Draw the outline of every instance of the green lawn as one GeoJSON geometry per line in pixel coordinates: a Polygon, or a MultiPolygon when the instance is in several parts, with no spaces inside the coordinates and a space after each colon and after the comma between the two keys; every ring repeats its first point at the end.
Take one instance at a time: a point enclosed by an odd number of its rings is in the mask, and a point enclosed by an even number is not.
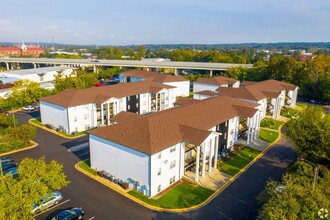
{"type": "Polygon", "coordinates": [[[215,192],[211,190],[200,186],[193,186],[186,183],[180,183],[164,195],[157,199],[149,198],[136,191],[132,190],[127,193],[139,199],[144,202],[154,206],[165,208],[173,209],[180,208],[187,208],[201,203],[211,196],[215,192]]]}
{"type": "Polygon", "coordinates": [[[291,118],[293,116],[298,114],[299,112],[300,111],[292,108],[284,107],[283,107],[281,111],[281,115],[285,117],[291,118]]]}
{"type": "Polygon", "coordinates": [[[79,162],[78,166],[82,169],[93,175],[97,175],[96,171],[90,168],[90,161],[89,159],[84,161],[79,162]]]}
{"type": "Polygon", "coordinates": [[[275,119],[265,118],[266,119],[262,120],[260,126],[263,127],[272,129],[277,130],[278,130],[278,129],[283,123],[284,122],[273,120],[275,119]]]}
{"type": "Polygon", "coordinates": [[[266,129],[262,129],[261,127],[259,135],[260,139],[261,139],[270,143],[274,142],[277,138],[279,136],[279,132],[275,131],[271,131],[266,129]]]}
{"type": "Polygon", "coordinates": [[[296,105],[303,108],[307,107],[307,104],[305,103],[297,102],[296,105]]]}
{"type": "Polygon", "coordinates": [[[220,168],[220,171],[230,175],[233,176],[237,173],[243,168],[250,162],[258,155],[262,152],[259,151],[251,148],[246,147],[246,148],[236,155],[234,156],[220,168]]]}

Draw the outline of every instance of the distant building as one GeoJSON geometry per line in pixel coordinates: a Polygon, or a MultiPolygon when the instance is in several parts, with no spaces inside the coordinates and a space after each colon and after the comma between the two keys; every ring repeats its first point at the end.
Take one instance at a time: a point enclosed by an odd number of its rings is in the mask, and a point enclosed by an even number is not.
{"type": "Polygon", "coordinates": [[[40,55],[41,54],[45,52],[43,48],[38,46],[30,45],[25,45],[23,41],[22,43],[15,47],[0,47],[0,57],[17,57],[22,56],[39,57],[40,55]]]}

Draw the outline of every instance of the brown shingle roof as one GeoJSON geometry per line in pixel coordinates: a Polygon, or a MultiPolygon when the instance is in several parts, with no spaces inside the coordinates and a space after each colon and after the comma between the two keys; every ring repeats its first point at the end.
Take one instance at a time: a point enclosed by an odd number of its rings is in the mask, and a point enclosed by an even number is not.
{"type": "Polygon", "coordinates": [[[297,86],[283,82],[275,80],[266,80],[264,81],[245,85],[244,87],[236,88],[219,87],[216,91],[220,91],[220,94],[229,95],[227,96],[252,100],[260,100],[264,98],[277,98],[283,90],[293,90],[298,87],[297,86]]]}
{"type": "Polygon", "coordinates": [[[204,78],[200,78],[196,80],[197,83],[208,84],[217,85],[221,86],[219,85],[232,85],[239,81],[237,80],[226,77],[220,76],[216,76],[218,77],[204,78]]]}
{"type": "Polygon", "coordinates": [[[203,130],[196,128],[189,127],[181,125],[180,124],[180,129],[183,141],[196,145],[201,145],[204,141],[212,132],[207,130],[203,130]]]}
{"type": "Polygon", "coordinates": [[[90,134],[95,135],[100,137],[147,154],[152,155],[156,153],[183,141],[186,138],[197,143],[201,138],[205,137],[207,130],[238,115],[247,115],[247,109],[249,109],[249,114],[257,112],[257,104],[225,96],[216,97],[204,100],[188,105],[174,108],[143,117],[144,118],[124,122],[118,124],[100,128],[90,131],[90,134]],[[193,132],[198,133],[198,137],[196,140],[189,136],[182,137],[187,133],[182,133],[182,126],[203,130],[199,134],[197,129],[193,132]]]}
{"type": "Polygon", "coordinates": [[[169,82],[175,82],[184,81],[188,81],[188,80],[181,76],[175,76],[167,74],[163,74],[161,73],[148,71],[140,70],[133,70],[121,73],[127,77],[130,76],[134,76],[139,78],[143,78],[147,81],[151,81],[160,83],[169,82]]]}
{"type": "Polygon", "coordinates": [[[135,83],[120,83],[115,85],[99,87],[95,87],[83,89],[76,89],[66,90],[55,95],[50,96],[39,99],[42,101],[47,102],[61,106],[66,107],[71,107],[76,106],[93,103],[97,103],[99,104],[113,97],[120,98],[140,94],[146,93],[150,92],[155,93],[165,88],[168,89],[175,88],[175,87],[158,83],[150,82],[139,82],[135,83]]]}
{"type": "Polygon", "coordinates": [[[130,112],[123,111],[115,115],[111,118],[111,121],[118,122],[116,123],[121,123],[126,121],[130,121],[142,118],[143,117],[147,117],[144,115],[142,115],[130,112]]]}
{"type": "MultiPolygon", "coordinates": [[[[195,94],[197,94],[209,96],[215,96],[219,95],[219,92],[217,92],[209,90],[202,90],[204,91],[195,92],[195,94]]],[[[228,88],[227,86],[226,88],[228,88]]]]}
{"type": "Polygon", "coordinates": [[[187,105],[201,101],[199,100],[186,97],[182,97],[180,98],[173,104],[177,105],[181,105],[179,106],[183,105],[187,105]]]}

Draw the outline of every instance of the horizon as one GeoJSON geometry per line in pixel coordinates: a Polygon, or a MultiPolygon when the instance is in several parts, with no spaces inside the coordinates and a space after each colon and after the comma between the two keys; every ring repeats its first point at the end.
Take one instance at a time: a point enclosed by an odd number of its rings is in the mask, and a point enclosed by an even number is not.
{"type": "Polygon", "coordinates": [[[65,0],[49,1],[46,6],[44,1],[38,0],[25,1],[21,0],[4,0],[0,17],[0,28],[2,32],[0,38],[1,42],[19,42],[23,40],[27,42],[45,42],[74,45],[111,45],[115,46],[128,45],[198,44],[243,44],[247,42],[272,43],[279,42],[329,42],[330,30],[327,25],[330,18],[330,2],[323,0],[314,1],[308,0],[303,0],[296,2],[281,0],[265,0],[261,1],[241,0],[225,0],[220,3],[216,0],[210,0],[206,2],[202,2],[195,0],[161,0],[156,2],[149,0],[140,1],[128,0],[124,2],[117,0],[103,1],[97,0],[93,2],[82,0],[63,1],[65,0]]]}

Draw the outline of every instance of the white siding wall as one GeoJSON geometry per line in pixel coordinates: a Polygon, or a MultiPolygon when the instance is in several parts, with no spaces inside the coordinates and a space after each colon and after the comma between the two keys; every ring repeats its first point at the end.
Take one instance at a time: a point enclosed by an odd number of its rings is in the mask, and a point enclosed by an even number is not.
{"type": "Polygon", "coordinates": [[[265,98],[263,99],[258,101],[257,103],[259,104],[258,109],[259,110],[260,110],[261,117],[264,118],[266,116],[267,104],[267,98],[265,98]]]}
{"type": "Polygon", "coordinates": [[[150,180],[149,175],[150,177],[149,169],[150,171],[150,156],[135,150],[131,149],[119,144],[103,139],[93,135],[89,135],[90,151],[91,167],[98,170],[103,170],[126,182],[130,182],[130,187],[135,187],[132,180],[138,181],[141,185],[136,189],[143,193],[149,189],[150,180]]]}
{"type": "Polygon", "coordinates": [[[239,118],[238,116],[237,116],[233,118],[228,121],[229,122],[228,125],[227,143],[227,145],[226,145],[229,150],[233,145],[234,145],[237,133],[238,133],[238,128],[237,126],[239,118]]]}
{"type": "Polygon", "coordinates": [[[180,178],[180,168],[181,160],[180,162],[181,144],[179,143],[158,153],[151,156],[151,196],[153,196],[157,194],[171,185],[170,182],[170,178],[174,177],[175,178],[175,182],[179,180],[180,178]],[[173,161],[175,161],[175,165],[172,169],[171,167],[171,163],[172,165],[173,161]],[[158,174],[159,170],[161,170],[161,174],[159,176],[158,174]],[[158,193],[158,188],[160,184],[160,190],[158,193]],[[176,151],[173,151],[174,147],[176,151]],[[171,151],[172,148],[172,152],[171,151]]]}
{"type": "Polygon", "coordinates": [[[150,104],[151,97],[150,93],[146,93],[144,94],[140,94],[140,104],[139,102],[140,109],[140,113],[138,114],[145,114],[149,113],[151,108],[150,104]]]}
{"type": "Polygon", "coordinates": [[[196,92],[207,90],[214,91],[220,86],[216,85],[207,84],[197,83],[195,82],[193,85],[193,90],[194,94],[196,92]]]}
{"type": "Polygon", "coordinates": [[[93,112],[95,108],[92,104],[85,104],[87,105],[82,105],[68,108],[69,120],[69,132],[67,133],[71,133],[76,131],[78,132],[86,130],[87,127],[92,128],[95,122],[95,120],[93,116],[95,113],[93,115],[93,112]]]}
{"type": "Polygon", "coordinates": [[[41,122],[44,124],[50,124],[57,128],[62,127],[64,131],[68,132],[69,128],[68,127],[68,113],[67,108],[46,102],[42,101],[40,101],[40,106],[41,122]]]}
{"type": "Polygon", "coordinates": [[[232,86],[234,88],[239,88],[240,84],[240,81],[235,82],[232,86]]]}
{"type": "Polygon", "coordinates": [[[189,96],[190,86],[190,81],[181,81],[179,82],[168,82],[164,83],[164,84],[176,87],[174,90],[176,91],[174,92],[176,96],[189,96]]]}
{"type": "Polygon", "coordinates": [[[213,97],[214,96],[210,96],[201,94],[194,94],[193,97],[193,99],[201,100],[206,99],[213,97]]]}

